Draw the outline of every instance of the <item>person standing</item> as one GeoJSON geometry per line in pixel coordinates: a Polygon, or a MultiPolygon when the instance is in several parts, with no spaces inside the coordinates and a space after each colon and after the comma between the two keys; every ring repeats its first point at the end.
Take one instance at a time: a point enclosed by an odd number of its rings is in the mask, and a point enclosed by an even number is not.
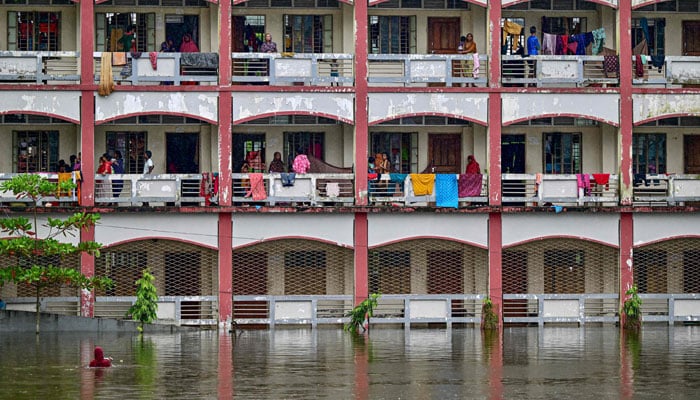
{"type": "MultiPolygon", "coordinates": [[[[154,168],[154,163],[152,159],[152,153],[149,149],[144,152],[144,160],[143,175],[147,175],[151,174],[154,168]]],[[[142,206],[146,207],[150,206],[148,202],[144,202],[143,201],[142,206]]]]}
{"type": "MultiPolygon", "coordinates": [[[[527,40],[527,48],[528,56],[534,56],[539,54],[540,48],[540,44],[538,39],[536,35],[536,27],[531,25],[530,30],[530,35],[527,40]]],[[[528,60],[529,72],[529,78],[536,78],[536,60],[528,60]]],[[[534,84],[530,84],[530,86],[537,86],[534,84]]]]}
{"type": "Polygon", "coordinates": [[[468,164],[467,164],[465,173],[468,174],[481,174],[480,166],[473,155],[469,155],[467,159],[468,160],[468,164]]]}
{"type": "MultiPolygon", "coordinates": [[[[122,154],[118,149],[114,153],[116,157],[111,160],[113,172],[115,174],[125,174],[124,164],[124,160],[122,154]]],[[[123,188],[123,180],[114,180],[112,185],[113,193],[113,197],[119,197],[121,192],[123,188]]]]}
{"type": "Polygon", "coordinates": [[[263,53],[276,53],[278,52],[277,45],[276,43],[272,41],[272,38],[270,33],[266,33],[264,42],[261,44],[259,50],[263,53]]]}
{"type": "Polygon", "coordinates": [[[310,169],[311,165],[309,160],[302,149],[297,149],[297,154],[294,160],[292,165],[292,169],[294,173],[303,174],[307,173],[310,169]]]}
{"type": "Polygon", "coordinates": [[[285,169],[284,164],[281,158],[281,153],[279,152],[275,152],[274,154],[274,158],[271,162],[269,166],[269,172],[272,173],[284,173],[285,169]]]}

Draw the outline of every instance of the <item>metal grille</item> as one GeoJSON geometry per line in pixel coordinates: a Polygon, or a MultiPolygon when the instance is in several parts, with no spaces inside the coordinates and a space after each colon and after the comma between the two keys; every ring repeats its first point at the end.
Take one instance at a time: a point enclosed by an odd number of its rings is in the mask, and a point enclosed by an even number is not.
{"type": "Polygon", "coordinates": [[[573,239],[547,239],[504,249],[502,257],[502,278],[504,294],[572,294],[617,293],[619,285],[618,262],[618,253],[616,249],[599,244],[573,239]]]}
{"type": "MultiPolygon", "coordinates": [[[[80,255],[71,255],[62,258],[58,256],[46,257],[40,257],[37,261],[37,265],[51,265],[64,268],[68,267],[80,270],[80,255]]],[[[8,284],[0,288],[0,297],[35,297],[36,293],[34,287],[23,285],[8,284]]],[[[41,297],[69,297],[78,296],[78,290],[70,287],[50,287],[45,289],[41,293],[41,297]]],[[[16,257],[11,257],[0,257],[0,268],[4,268],[15,265],[29,265],[29,263],[20,260],[16,257]]]]}
{"type": "Polygon", "coordinates": [[[115,287],[109,291],[97,293],[98,296],[136,296],[136,290],[135,281],[140,278],[144,268],[148,267],[155,277],[155,285],[159,296],[205,296],[216,295],[218,287],[218,258],[215,250],[203,248],[195,245],[174,241],[155,239],[150,239],[116,246],[104,249],[101,256],[96,261],[96,274],[109,277],[115,281],[115,287]]]}
{"type": "Polygon", "coordinates": [[[446,240],[427,239],[425,240],[411,240],[380,247],[370,250],[368,272],[369,291],[373,293],[392,294],[473,294],[488,293],[488,266],[486,250],[446,240]]]}
{"type": "Polygon", "coordinates": [[[634,264],[633,268],[634,280],[640,293],[672,294],[689,293],[700,293],[700,239],[687,238],[664,241],[640,247],[634,250],[634,264]]]}
{"type": "Polygon", "coordinates": [[[336,295],[353,293],[353,255],[352,250],[331,245],[307,240],[290,239],[268,242],[234,251],[232,260],[233,270],[233,295],[336,295]]]}

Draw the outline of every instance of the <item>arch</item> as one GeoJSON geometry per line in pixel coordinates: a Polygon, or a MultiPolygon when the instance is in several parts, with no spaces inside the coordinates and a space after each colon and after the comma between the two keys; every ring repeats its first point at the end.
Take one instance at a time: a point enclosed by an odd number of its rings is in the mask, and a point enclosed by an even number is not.
{"type": "Polygon", "coordinates": [[[80,91],[74,91],[56,92],[50,91],[5,91],[0,98],[0,114],[27,114],[42,115],[59,118],[68,122],[80,124],[80,91]]]}
{"type": "Polygon", "coordinates": [[[173,242],[176,242],[212,250],[218,250],[218,248],[214,246],[203,244],[203,243],[185,239],[162,236],[148,236],[150,237],[130,238],[125,240],[117,241],[113,242],[108,245],[102,247],[102,250],[108,250],[114,247],[119,246],[126,245],[132,243],[142,242],[147,241],[157,241],[161,240],[173,242]]]}
{"type": "Polygon", "coordinates": [[[522,118],[515,120],[510,121],[506,123],[504,121],[503,126],[513,125],[520,122],[539,119],[542,118],[563,117],[584,118],[594,120],[614,126],[618,126],[620,124],[613,124],[609,121],[603,119],[593,115],[587,115],[575,113],[546,113],[535,116],[537,118],[532,118],[530,117],[526,118],[522,118]]]}
{"type": "Polygon", "coordinates": [[[570,239],[587,242],[595,244],[599,244],[611,248],[618,249],[620,245],[615,245],[598,240],[583,236],[567,235],[549,235],[533,238],[511,243],[503,246],[504,250],[541,241],[556,239],[570,239]]]}
{"type": "Polygon", "coordinates": [[[633,125],[639,125],[648,122],[660,119],[677,116],[700,116],[700,94],[633,94],[633,125]]]}
{"type": "Polygon", "coordinates": [[[272,112],[255,115],[250,116],[242,119],[233,121],[233,124],[236,125],[242,124],[246,122],[253,121],[262,118],[275,116],[298,115],[312,115],[332,119],[350,125],[354,124],[354,121],[348,120],[340,117],[336,115],[321,113],[312,113],[304,111],[290,111],[288,112],[272,112]]]}
{"type": "Polygon", "coordinates": [[[620,115],[619,106],[619,94],[611,93],[582,93],[578,94],[570,93],[505,93],[502,98],[502,125],[509,125],[518,121],[528,120],[546,115],[583,117],[601,121],[613,126],[619,126],[620,115]]]}
{"type": "Polygon", "coordinates": [[[462,115],[439,113],[424,112],[424,113],[419,112],[417,113],[412,113],[398,116],[381,120],[372,121],[368,126],[375,126],[385,122],[397,119],[410,117],[421,116],[442,116],[446,117],[459,119],[464,120],[478,124],[478,125],[487,126],[487,124],[483,121],[481,121],[471,117],[466,117],[462,115]]]}
{"type": "Polygon", "coordinates": [[[318,243],[330,245],[341,248],[348,249],[353,249],[355,246],[341,244],[333,241],[316,237],[306,236],[302,235],[296,236],[287,235],[283,236],[270,237],[260,241],[250,242],[233,247],[234,251],[247,248],[253,247],[261,244],[279,241],[290,240],[303,240],[318,243]]]}
{"type": "Polygon", "coordinates": [[[283,92],[236,92],[232,93],[233,102],[232,111],[232,122],[236,124],[263,116],[276,115],[317,115],[335,119],[351,125],[354,124],[354,93],[310,92],[293,93],[283,92]]]}
{"type": "Polygon", "coordinates": [[[670,242],[670,241],[687,239],[694,240],[700,239],[700,234],[684,234],[682,235],[652,240],[647,242],[639,242],[633,245],[633,249],[642,248],[646,246],[662,244],[666,242],[670,242]]]}
{"type": "Polygon", "coordinates": [[[396,239],[385,242],[378,243],[368,247],[369,250],[374,250],[386,246],[398,243],[401,243],[409,241],[422,240],[438,240],[450,242],[467,245],[473,247],[483,249],[487,249],[487,246],[475,242],[448,237],[441,236],[423,235],[418,236],[413,236],[404,238],[396,239]]]}
{"type": "Polygon", "coordinates": [[[117,91],[106,97],[100,96],[95,97],[95,123],[99,124],[128,116],[142,114],[177,114],[199,119],[214,124],[218,122],[218,94],[214,92],[128,92],[117,91]]]}
{"type": "Polygon", "coordinates": [[[442,115],[471,121],[481,125],[487,125],[488,117],[488,93],[471,93],[467,94],[455,92],[435,93],[426,93],[404,92],[386,93],[370,93],[368,102],[369,118],[369,125],[375,125],[381,122],[398,118],[419,115],[442,115]]]}
{"type": "Polygon", "coordinates": [[[148,115],[173,115],[196,119],[198,120],[216,125],[219,121],[214,121],[201,117],[202,116],[178,112],[163,112],[151,111],[149,112],[136,112],[128,114],[115,116],[108,119],[97,121],[96,120],[95,125],[102,125],[112,121],[114,121],[126,118],[148,115]]]}

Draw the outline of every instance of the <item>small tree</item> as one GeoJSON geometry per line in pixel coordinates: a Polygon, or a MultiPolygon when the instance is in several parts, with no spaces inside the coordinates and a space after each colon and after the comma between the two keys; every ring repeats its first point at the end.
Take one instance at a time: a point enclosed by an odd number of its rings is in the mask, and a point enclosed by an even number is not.
{"type": "Polygon", "coordinates": [[[363,332],[367,330],[364,325],[365,319],[369,323],[369,318],[373,316],[373,310],[377,307],[379,298],[382,294],[374,293],[346,314],[347,317],[350,317],[350,321],[344,326],[344,330],[353,333],[358,333],[361,328],[363,332]]]}
{"type": "Polygon", "coordinates": [[[38,214],[37,205],[42,198],[53,196],[57,193],[70,192],[75,186],[72,182],[52,183],[42,176],[33,174],[22,174],[0,184],[0,191],[14,193],[17,199],[28,199],[32,205],[33,222],[22,216],[0,219],[0,231],[10,238],[0,241],[0,256],[7,257],[14,261],[10,265],[0,269],[0,287],[7,283],[32,287],[36,297],[36,334],[40,333],[40,300],[42,292],[49,287],[69,287],[89,291],[111,287],[113,283],[108,277],[88,277],[74,268],[57,266],[53,264],[67,256],[84,253],[98,257],[101,244],[91,241],[81,242],[77,245],[59,241],[58,237],[75,236],[75,232],[94,226],[100,218],[98,214],[76,213],[69,217],[62,219],[48,217],[45,225],[46,233],[39,237],[38,214]]]}
{"type": "Polygon", "coordinates": [[[140,333],[142,333],[145,323],[152,323],[157,317],[158,299],[156,289],[154,285],[155,277],[146,269],[142,270],[142,277],[136,281],[137,287],[136,295],[137,299],[135,303],[130,308],[127,315],[140,322],[140,324],[137,328],[140,333]]]}
{"type": "Polygon", "coordinates": [[[642,301],[638,294],[638,289],[636,285],[634,285],[626,291],[625,295],[628,296],[623,305],[624,322],[623,327],[629,331],[637,332],[641,329],[642,321],[642,314],[641,307],[642,301]]]}
{"type": "Polygon", "coordinates": [[[494,306],[492,301],[488,297],[484,299],[482,307],[482,317],[481,330],[498,330],[499,326],[498,315],[494,310],[494,306]]]}

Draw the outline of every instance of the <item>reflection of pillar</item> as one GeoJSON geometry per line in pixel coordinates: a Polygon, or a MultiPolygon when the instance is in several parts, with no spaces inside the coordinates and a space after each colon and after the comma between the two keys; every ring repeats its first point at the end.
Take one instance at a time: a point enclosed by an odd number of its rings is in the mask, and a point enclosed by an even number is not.
{"type": "MultiPolygon", "coordinates": [[[[218,399],[234,399],[233,376],[234,368],[233,364],[232,345],[232,338],[230,334],[226,333],[219,334],[218,343],[218,364],[217,368],[218,374],[218,399]]],[[[234,330],[233,335],[237,334],[234,330]]]]}
{"type": "Polygon", "coordinates": [[[499,213],[490,213],[489,218],[488,240],[489,256],[489,295],[494,307],[494,311],[498,314],[499,327],[502,327],[503,316],[502,311],[503,298],[502,279],[502,215],[499,213]]]}
{"type": "MultiPolygon", "coordinates": [[[[493,340],[494,343],[486,343],[487,346],[491,346],[489,369],[489,399],[503,399],[502,368],[503,370],[503,332],[501,328],[496,331],[492,331],[494,337],[493,340]]],[[[490,333],[487,331],[482,332],[485,334],[490,333]]],[[[500,308],[497,312],[500,316],[500,314],[500,308]]],[[[482,335],[484,338],[486,335],[482,335]]]]}
{"type": "Polygon", "coordinates": [[[354,346],[354,358],[355,374],[354,391],[355,395],[354,400],[365,400],[369,399],[369,386],[368,367],[369,337],[359,337],[357,338],[353,338],[354,346]]]}
{"type": "Polygon", "coordinates": [[[84,339],[80,341],[80,361],[81,371],[80,394],[80,399],[94,399],[95,383],[97,370],[102,370],[100,369],[86,368],[89,364],[93,357],[94,351],[94,344],[92,339],[84,339]]]}
{"type": "Polygon", "coordinates": [[[627,342],[627,332],[622,331],[619,338],[620,364],[620,399],[625,400],[634,398],[634,372],[631,366],[632,361],[629,356],[635,357],[631,354],[627,354],[631,352],[631,351],[627,342]]]}
{"type": "Polygon", "coordinates": [[[218,223],[218,244],[219,254],[218,265],[219,285],[218,292],[219,314],[219,322],[221,323],[233,318],[232,301],[232,273],[233,269],[232,262],[232,213],[220,213],[218,223]]]}

